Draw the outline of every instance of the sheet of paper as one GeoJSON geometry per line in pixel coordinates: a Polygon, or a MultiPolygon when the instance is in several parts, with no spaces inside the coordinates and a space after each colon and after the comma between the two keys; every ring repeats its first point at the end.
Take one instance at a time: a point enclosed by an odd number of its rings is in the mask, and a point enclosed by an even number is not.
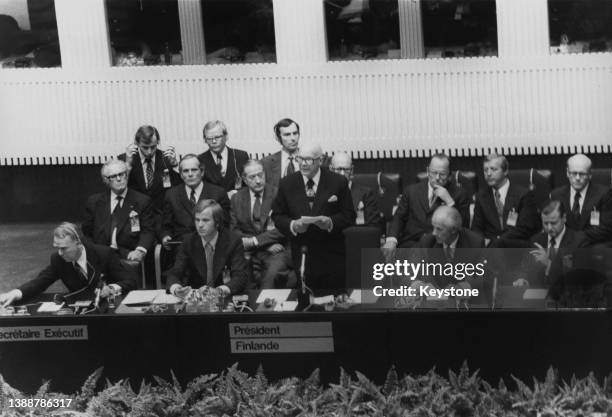
{"type": "Polygon", "coordinates": [[[279,304],[282,302],[286,301],[290,294],[291,290],[289,289],[263,289],[260,293],[255,303],[263,303],[267,298],[276,300],[275,301],[279,304]]]}
{"type": "Polygon", "coordinates": [[[275,305],[274,311],[295,311],[298,305],[298,301],[285,301],[275,305]]]}
{"type": "Polygon", "coordinates": [[[315,297],[313,300],[313,304],[318,305],[322,305],[330,303],[333,303],[334,301],[335,300],[333,295],[327,295],[329,296],[315,297]]]}
{"type": "Polygon", "coordinates": [[[122,304],[129,305],[139,305],[148,304],[152,303],[155,298],[160,292],[165,290],[134,290],[129,292],[127,296],[123,299],[122,304]]]}
{"type": "Polygon", "coordinates": [[[371,290],[367,290],[363,291],[360,289],[354,289],[351,293],[349,297],[351,299],[356,303],[369,304],[375,304],[379,297],[375,295],[371,290]]]}
{"type": "Polygon", "coordinates": [[[153,304],[176,304],[182,301],[181,299],[171,294],[167,294],[165,290],[159,290],[160,292],[154,299],[152,303],[153,304]]]}
{"type": "Polygon", "coordinates": [[[302,216],[301,219],[305,224],[315,224],[320,221],[321,216],[302,216]]]}
{"type": "Polygon", "coordinates": [[[527,289],[523,295],[523,299],[526,300],[542,300],[546,298],[548,290],[546,289],[537,289],[533,288],[535,289],[527,289]]]}
{"type": "Polygon", "coordinates": [[[43,313],[47,313],[56,312],[60,310],[62,308],[63,304],[57,304],[53,302],[43,302],[38,309],[37,312],[43,313]]]}

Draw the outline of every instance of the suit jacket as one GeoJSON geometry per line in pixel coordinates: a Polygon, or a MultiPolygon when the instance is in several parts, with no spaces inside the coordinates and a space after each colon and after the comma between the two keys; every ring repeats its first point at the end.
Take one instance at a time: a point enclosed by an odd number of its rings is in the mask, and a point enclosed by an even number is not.
{"type": "Polygon", "coordinates": [[[276,188],[278,188],[279,183],[282,175],[281,171],[282,157],[282,150],[275,153],[265,157],[261,160],[262,164],[263,162],[266,179],[266,183],[276,188]]]}
{"type": "MultiPolygon", "coordinates": [[[[245,289],[248,281],[247,266],[240,237],[221,227],[218,237],[213,258],[214,286],[227,285],[230,289],[232,294],[240,293],[245,289]],[[231,278],[229,282],[223,283],[223,271],[225,267],[229,268],[231,278]]],[[[167,289],[169,290],[173,284],[188,285],[195,289],[207,284],[207,272],[206,257],[201,237],[194,232],[184,236],[183,244],[179,248],[174,265],[167,273],[167,289]]]]}
{"type": "Polygon", "coordinates": [[[216,164],[212,155],[212,151],[208,150],[197,157],[204,164],[205,168],[204,181],[214,184],[223,188],[227,191],[236,189],[236,179],[240,179],[243,170],[244,164],[248,161],[249,157],[245,151],[228,147],[228,158],[226,172],[225,176],[222,176],[218,166],[216,164]]]}
{"type": "Polygon", "coordinates": [[[135,270],[124,268],[120,263],[118,256],[110,247],[84,242],[88,266],[87,279],[75,269],[72,263],[64,261],[57,252],[51,255],[49,265],[39,273],[37,277],[19,287],[25,299],[41,293],[57,280],[61,280],[71,293],[82,289],[83,298],[87,298],[84,293],[90,296],[100,280],[101,274],[106,282],[118,284],[122,289],[123,295],[136,287],[137,278],[135,270]]]}
{"type": "Polygon", "coordinates": [[[605,227],[605,216],[607,215],[605,206],[606,198],[610,188],[591,182],[586,193],[581,211],[579,217],[574,217],[572,211],[573,201],[570,201],[570,185],[566,185],[555,189],[551,192],[551,198],[562,202],[566,209],[566,225],[570,228],[579,231],[584,231],[588,239],[593,243],[604,241],[612,238],[605,230],[601,229],[605,227]],[[591,214],[593,208],[600,212],[600,226],[594,226],[590,224],[591,214]]]}
{"type": "MultiPolygon", "coordinates": [[[[428,191],[428,181],[423,181],[418,183],[410,185],[405,188],[396,212],[392,220],[389,236],[397,238],[399,247],[411,241],[416,242],[426,233],[430,233],[432,229],[431,219],[434,211],[443,203],[438,198],[432,207],[429,206],[428,191]]],[[[469,200],[466,191],[452,183],[445,187],[455,202],[454,206],[460,213],[462,217],[464,227],[469,227],[469,200]]]]}
{"type": "MultiPolygon", "coordinates": [[[[188,199],[184,184],[180,184],[170,189],[166,194],[163,207],[161,240],[166,236],[170,236],[173,238],[179,238],[183,235],[195,231],[193,212],[194,204],[188,199]]],[[[225,212],[225,226],[229,225],[229,218],[230,202],[224,189],[220,187],[204,181],[202,191],[198,200],[208,199],[212,199],[219,203],[225,212]]]]}
{"type": "Polygon", "coordinates": [[[381,233],[386,234],[384,217],[378,207],[378,202],[374,191],[367,187],[361,186],[357,186],[353,183],[351,186],[351,191],[353,206],[357,212],[360,204],[362,203],[364,220],[364,225],[375,227],[381,230],[381,233]]]}
{"type": "Polygon", "coordinates": [[[320,178],[312,208],[308,204],[302,173],[298,172],[281,179],[278,192],[273,204],[272,218],[277,228],[290,239],[294,264],[300,266],[301,246],[307,247],[308,253],[306,257],[306,274],[307,282],[311,287],[331,289],[344,288],[345,284],[345,250],[343,233],[344,229],[354,224],[356,214],[352,203],[352,199],[346,178],[321,167],[320,178]],[[331,232],[321,229],[311,224],[305,232],[294,236],[290,229],[291,221],[298,219],[303,216],[318,216],[321,215],[331,217],[333,225],[331,232]]]}
{"type": "Polygon", "coordinates": [[[279,243],[283,244],[286,240],[284,236],[275,226],[270,216],[273,201],[277,193],[277,189],[270,185],[266,185],[263,194],[261,210],[261,229],[257,230],[252,220],[250,193],[248,187],[244,187],[231,197],[231,216],[230,227],[233,233],[241,237],[256,237],[259,247],[265,248],[275,243],[279,243]]]}
{"type": "MultiPolygon", "coordinates": [[[[173,185],[183,184],[179,174],[173,170],[171,164],[165,159],[161,150],[157,150],[155,154],[155,164],[153,176],[153,182],[150,188],[146,188],[146,181],[139,152],[133,156],[131,169],[129,173],[128,182],[128,187],[135,191],[148,195],[152,200],[154,212],[155,216],[161,216],[162,209],[164,198],[167,188],[164,187],[163,180],[163,176],[164,170],[168,170],[172,187],[173,185]]],[[[118,156],[118,158],[124,161],[127,159],[125,153],[118,156]]]]}
{"type": "Polygon", "coordinates": [[[504,205],[503,218],[504,226],[502,230],[499,220],[494,200],[492,187],[488,186],[478,192],[476,197],[473,222],[471,229],[475,232],[487,238],[492,239],[499,237],[503,239],[522,239],[527,240],[541,229],[541,219],[537,209],[534,194],[525,188],[510,182],[504,205]],[[518,214],[516,226],[507,226],[508,215],[513,208],[518,214]]]}
{"type": "MultiPolygon", "coordinates": [[[[137,246],[141,246],[148,250],[152,248],[155,238],[154,221],[152,209],[152,201],[147,195],[128,189],[125,198],[117,215],[118,221],[116,238],[117,244],[122,252],[134,250],[137,246]],[[140,232],[131,232],[130,212],[134,212],[138,215],[140,232]]],[[[82,226],[83,234],[92,239],[94,243],[109,246],[111,242],[112,231],[111,226],[110,195],[110,190],[105,192],[93,195],[89,197],[86,204],[85,217],[82,226]]]]}

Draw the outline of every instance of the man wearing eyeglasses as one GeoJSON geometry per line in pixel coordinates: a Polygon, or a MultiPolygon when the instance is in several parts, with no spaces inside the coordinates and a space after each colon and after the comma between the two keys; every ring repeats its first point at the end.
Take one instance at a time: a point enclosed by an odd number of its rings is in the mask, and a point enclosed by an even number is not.
{"type": "Polygon", "coordinates": [[[567,176],[569,184],[554,189],[551,193],[551,199],[562,201],[567,211],[566,224],[569,228],[579,231],[583,231],[591,244],[600,244],[612,239],[612,234],[606,228],[606,220],[611,214],[606,207],[608,196],[610,189],[602,185],[591,182],[591,175],[592,162],[586,155],[577,154],[570,157],[567,161],[567,176]]]}
{"type": "Polygon", "coordinates": [[[339,152],[334,154],[331,159],[330,168],[331,171],[344,176],[348,180],[352,198],[353,206],[357,214],[356,224],[374,227],[379,229],[383,234],[386,232],[384,218],[378,207],[378,203],[374,191],[367,187],[357,185],[353,183],[353,172],[354,168],[351,156],[344,152],[339,152]]]}
{"type": "Polygon", "coordinates": [[[100,297],[104,298],[110,295],[126,294],[135,287],[137,279],[135,272],[122,266],[116,253],[106,246],[98,245],[84,241],[76,225],[65,221],[53,230],[53,247],[57,249],[57,253],[51,254],[50,265],[41,271],[36,278],[6,293],[0,294],[0,307],[5,307],[16,301],[25,300],[41,293],[57,280],[61,280],[69,292],[65,297],[74,300],[91,298],[96,287],[101,286],[100,297]]]}
{"type": "Polygon", "coordinates": [[[93,195],[88,198],[85,209],[85,216],[82,227],[84,235],[91,239],[95,243],[111,247],[117,252],[121,258],[130,261],[141,262],[152,247],[155,239],[154,222],[152,211],[152,201],[148,196],[128,188],[127,171],[127,164],[121,160],[110,160],[101,167],[102,182],[108,187],[108,191],[93,195]]]}
{"type": "Polygon", "coordinates": [[[345,251],[343,230],[354,224],[356,216],[346,178],[321,167],[323,155],[320,145],[301,145],[297,159],[300,171],[281,179],[277,196],[273,204],[272,218],[276,226],[290,241],[294,265],[299,266],[303,251],[307,252],[306,256],[305,275],[307,285],[313,289],[339,289],[345,287],[345,251]]]}
{"type": "Polygon", "coordinates": [[[266,181],[274,187],[278,187],[280,179],[300,170],[296,158],[298,154],[300,135],[300,128],[298,123],[289,118],[285,118],[277,122],[273,129],[276,139],[281,146],[281,150],[262,159],[266,175],[266,181]]]}
{"type": "Polygon", "coordinates": [[[465,228],[469,225],[469,200],[466,192],[451,181],[450,168],[450,159],[445,154],[437,154],[432,157],[427,168],[428,181],[410,185],[405,188],[396,212],[392,220],[389,234],[382,248],[383,254],[387,257],[391,257],[397,247],[403,248],[414,247],[424,234],[432,232],[432,216],[436,209],[442,205],[453,207],[459,211],[465,228]]]}
{"type": "Polygon", "coordinates": [[[219,186],[225,189],[229,199],[239,189],[243,186],[241,174],[245,163],[249,159],[248,155],[245,151],[228,147],[226,143],[228,140],[228,133],[226,125],[222,121],[216,120],[207,122],[203,129],[203,135],[205,143],[209,149],[198,156],[199,160],[204,164],[205,169],[204,180],[208,182],[219,186]]]}

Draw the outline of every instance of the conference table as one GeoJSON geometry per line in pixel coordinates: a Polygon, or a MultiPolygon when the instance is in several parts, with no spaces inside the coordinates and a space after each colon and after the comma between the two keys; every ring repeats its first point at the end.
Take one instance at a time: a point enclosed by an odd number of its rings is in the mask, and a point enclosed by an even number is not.
{"type": "MultiPolygon", "coordinates": [[[[394,365],[399,373],[424,373],[435,366],[438,372],[446,374],[448,369],[457,370],[466,360],[471,370],[481,369],[480,375],[494,384],[502,377],[508,380],[511,375],[530,381],[532,376],[543,379],[550,364],[559,370],[561,377],[583,376],[592,371],[601,378],[612,371],[612,312],[602,309],[557,309],[544,299],[529,300],[524,298],[524,289],[502,288],[500,299],[493,311],[491,303],[466,307],[449,300],[439,303],[422,304],[417,308],[399,308],[392,304],[355,305],[349,308],[326,311],[325,306],[316,306],[306,311],[275,311],[192,313],[169,305],[142,313],[142,308],[128,313],[120,306],[103,314],[65,315],[36,313],[37,305],[29,305],[27,315],[0,315],[0,373],[9,384],[25,392],[34,393],[44,380],[52,380],[52,390],[68,393],[75,392],[96,368],[104,366],[103,377],[113,381],[128,377],[137,388],[143,378],[150,381],[153,376],[169,379],[171,370],[183,385],[201,374],[221,372],[235,363],[245,372],[254,373],[260,364],[270,379],[293,376],[306,376],[319,367],[322,382],[337,382],[341,367],[350,372],[359,371],[381,384],[389,368],[394,365]]],[[[250,293],[249,304],[255,308],[257,293],[250,293]]]]}

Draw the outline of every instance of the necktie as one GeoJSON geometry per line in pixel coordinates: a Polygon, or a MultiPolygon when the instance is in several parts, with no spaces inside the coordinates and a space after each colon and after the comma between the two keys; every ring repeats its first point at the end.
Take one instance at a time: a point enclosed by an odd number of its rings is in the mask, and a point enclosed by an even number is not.
{"type": "Polygon", "coordinates": [[[312,209],[314,201],[315,195],[314,187],[315,183],[311,178],[307,182],[306,187],[307,185],[306,192],[307,200],[311,209],[312,209]]]}
{"type": "Polygon", "coordinates": [[[148,189],[152,186],[153,178],[153,164],[151,159],[147,158],[146,160],[145,158],[146,170],[146,185],[148,189]]]}
{"type": "Polygon", "coordinates": [[[191,189],[190,200],[191,203],[195,205],[196,203],[196,196],[195,189],[191,189]]]}
{"type": "Polygon", "coordinates": [[[572,214],[576,220],[580,217],[580,201],[581,195],[579,191],[578,190],[575,194],[574,200],[572,208],[572,214]]]}
{"type": "Polygon", "coordinates": [[[501,201],[501,197],[500,193],[498,189],[495,189],[494,194],[495,200],[495,204],[499,220],[499,223],[502,230],[504,229],[503,218],[504,203],[501,201]]]}
{"type": "Polygon", "coordinates": [[[111,214],[111,239],[110,246],[116,249],[117,248],[116,237],[116,230],[118,226],[119,222],[119,212],[121,208],[121,201],[123,197],[120,195],[115,196],[116,204],[111,214]]]}
{"type": "Polygon", "coordinates": [[[88,279],[86,271],[76,262],[73,262],[73,266],[74,268],[78,273],[80,277],[86,280],[88,279]]]}
{"type": "Polygon", "coordinates": [[[446,257],[448,260],[452,260],[454,256],[454,251],[452,247],[450,246],[444,246],[444,250],[446,257]]]}
{"type": "Polygon", "coordinates": [[[206,263],[206,271],[207,275],[206,280],[208,287],[214,287],[213,264],[214,249],[210,243],[206,242],[204,249],[205,249],[206,263]]]}
{"type": "Polygon", "coordinates": [[[289,162],[286,169],[285,176],[287,176],[294,173],[295,171],[294,165],[293,162],[294,158],[293,156],[289,156],[288,159],[289,162]]]}
{"type": "Polygon", "coordinates": [[[261,193],[259,193],[261,192],[255,193],[255,201],[253,206],[252,213],[253,222],[255,226],[258,230],[260,230],[261,220],[261,193]]]}
{"type": "Polygon", "coordinates": [[[223,158],[221,154],[222,153],[216,153],[217,161],[217,166],[222,176],[226,175],[225,174],[223,171],[223,158]]]}
{"type": "Polygon", "coordinates": [[[437,199],[437,197],[433,191],[429,199],[429,207],[432,208],[434,206],[437,199]]]}
{"type": "Polygon", "coordinates": [[[556,250],[555,245],[556,247],[556,241],[554,237],[551,237],[549,244],[549,258],[551,258],[555,256],[556,254],[556,250]]]}

